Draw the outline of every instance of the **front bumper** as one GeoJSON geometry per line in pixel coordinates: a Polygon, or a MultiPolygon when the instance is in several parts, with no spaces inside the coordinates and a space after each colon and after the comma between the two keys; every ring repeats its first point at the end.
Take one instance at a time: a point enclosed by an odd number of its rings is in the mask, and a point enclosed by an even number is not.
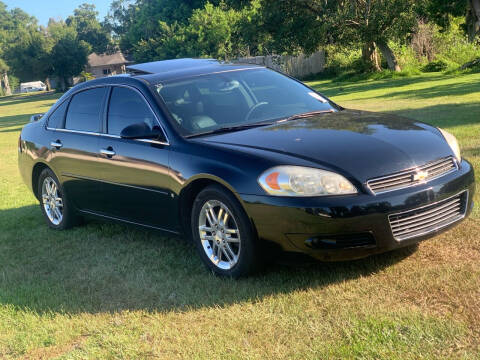
{"type": "Polygon", "coordinates": [[[338,196],[303,198],[264,196],[240,194],[247,213],[252,220],[260,239],[278,244],[284,251],[301,252],[321,260],[328,261],[356,259],[410,245],[431,237],[457,224],[460,220],[425,234],[400,241],[393,236],[388,216],[394,214],[431,205],[464,192],[466,196],[465,209],[465,217],[469,215],[473,207],[474,181],[474,172],[471,164],[463,160],[459,170],[421,185],[376,195],[372,195],[365,191],[354,196],[338,196]]]}

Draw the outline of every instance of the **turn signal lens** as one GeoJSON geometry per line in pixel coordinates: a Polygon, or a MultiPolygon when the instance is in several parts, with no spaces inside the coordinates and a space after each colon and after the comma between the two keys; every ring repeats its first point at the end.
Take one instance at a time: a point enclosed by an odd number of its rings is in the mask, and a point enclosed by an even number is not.
{"type": "Polygon", "coordinates": [[[270,173],[265,179],[266,184],[271,188],[276,190],[280,190],[280,185],[279,187],[278,180],[279,172],[272,172],[274,173],[270,173]]]}
{"type": "Polygon", "coordinates": [[[318,196],[333,195],[356,194],[357,190],[347,179],[340,175],[332,172],[320,169],[296,166],[278,166],[266,171],[260,176],[258,181],[262,188],[270,195],[283,196],[318,196]]]}

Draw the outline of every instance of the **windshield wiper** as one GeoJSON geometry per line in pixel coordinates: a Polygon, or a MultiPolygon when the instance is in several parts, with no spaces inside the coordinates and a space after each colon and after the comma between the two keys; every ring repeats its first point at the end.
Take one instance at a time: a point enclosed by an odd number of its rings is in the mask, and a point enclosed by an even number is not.
{"type": "Polygon", "coordinates": [[[239,125],[233,126],[223,127],[208,131],[194,134],[187,135],[184,137],[188,138],[192,138],[196,137],[209,135],[214,134],[224,133],[243,130],[258,127],[270,125],[275,124],[275,122],[267,121],[269,122],[260,122],[256,123],[239,125]]]}
{"type": "Polygon", "coordinates": [[[319,114],[330,113],[334,112],[333,108],[328,110],[320,110],[303,113],[293,115],[283,119],[277,121],[276,123],[280,123],[288,121],[293,120],[311,117],[319,114]]]}

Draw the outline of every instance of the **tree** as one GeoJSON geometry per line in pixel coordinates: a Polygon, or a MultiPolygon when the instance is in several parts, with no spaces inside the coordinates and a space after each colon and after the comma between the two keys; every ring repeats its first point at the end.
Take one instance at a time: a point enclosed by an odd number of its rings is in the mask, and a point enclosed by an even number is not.
{"type": "Polygon", "coordinates": [[[185,26],[176,23],[169,25],[164,22],[159,22],[156,36],[145,40],[141,40],[134,44],[132,51],[134,59],[139,62],[147,62],[157,60],[171,59],[184,56],[188,56],[187,53],[185,41],[185,26]]]}
{"type": "Polygon", "coordinates": [[[228,3],[237,10],[236,20],[234,29],[232,32],[232,40],[231,40],[233,48],[232,53],[238,56],[247,56],[266,55],[271,47],[271,37],[269,33],[264,30],[262,15],[261,0],[252,0],[248,1],[244,0],[230,0],[228,3]]]}
{"type": "Polygon", "coordinates": [[[195,57],[209,57],[222,58],[226,59],[232,55],[232,33],[238,20],[238,13],[232,9],[227,9],[207,3],[203,9],[195,9],[189,20],[189,24],[186,30],[186,39],[189,55],[195,57]]]}
{"type": "Polygon", "coordinates": [[[4,95],[12,95],[9,83],[8,74],[9,67],[8,66],[4,61],[5,60],[0,59],[0,87],[4,95]]]}
{"type": "Polygon", "coordinates": [[[134,20],[135,7],[131,6],[133,1],[134,0],[113,0],[110,6],[110,9],[103,22],[102,27],[107,31],[113,35],[114,39],[118,41],[125,35],[132,24],[134,20]]]}
{"type": "Polygon", "coordinates": [[[40,31],[31,29],[29,32],[19,34],[5,52],[5,57],[13,70],[14,75],[18,77],[22,81],[28,81],[41,79],[46,80],[52,73],[52,64],[50,54],[52,45],[48,38],[40,31]]]}
{"type": "Polygon", "coordinates": [[[472,43],[480,33],[480,0],[470,0],[467,7],[466,23],[467,31],[470,40],[472,43]]]}
{"type": "Polygon", "coordinates": [[[87,63],[87,57],[91,50],[90,45],[84,41],[79,39],[74,29],[67,26],[64,29],[63,33],[59,34],[59,39],[53,47],[51,53],[53,74],[55,74],[61,81],[61,90],[65,90],[71,77],[75,76],[81,73],[87,63]]]}
{"type": "Polygon", "coordinates": [[[261,20],[260,15],[260,1],[256,0],[251,1],[248,5],[241,7],[245,1],[235,3],[231,0],[231,3],[237,7],[227,6],[224,2],[217,6],[208,3],[201,9],[195,9],[189,19],[186,31],[185,42],[188,49],[189,56],[211,57],[227,59],[238,56],[249,56],[252,54],[262,53],[263,47],[268,41],[268,36],[261,29],[259,25],[261,20]]]}
{"type": "Polygon", "coordinates": [[[24,81],[43,79],[49,87],[49,76],[56,75],[61,79],[60,87],[64,90],[70,78],[79,74],[83,71],[87,61],[87,55],[91,52],[92,46],[86,41],[90,41],[98,49],[105,46],[105,38],[110,41],[109,37],[101,27],[96,18],[97,14],[93,5],[84,4],[80,6],[68,20],[69,26],[66,22],[50,20],[47,28],[39,27],[35,18],[18,9],[8,11],[5,5],[0,0],[0,59],[5,60],[0,62],[1,81],[4,87],[8,82],[7,71],[10,70],[17,77],[24,81]]]}
{"type": "Polygon", "coordinates": [[[0,73],[1,75],[0,80],[6,94],[11,93],[10,84],[8,73],[8,70],[15,70],[7,60],[7,56],[6,52],[8,51],[9,47],[16,43],[16,39],[20,38],[28,33],[28,32],[37,27],[37,23],[35,18],[30,16],[18,8],[8,11],[6,5],[0,1],[0,73]]]}
{"type": "Polygon", "coordinates": [[[179,3],[175,0],[137,0],[134,5],[131,0],[117,0],[112,3],[108,16],[105,21],[106,26],[114,32],[116,37],[120,39],[120,46],[123,51],[132,53],[135,60],[140,62],[188,56],[201,57],[229,58],[234,56],[256,54],[263,51],[263,44],[267,35],[257,25],[260,18],[260,0],[237,0],[215,1],[197,0],[179,3]]]}
{"type": "Polygon", "coordinates": [[[208,2],[215,6],[221,3],[221,0],[191,0],[187,1],[169,0],[134,0],[117,0],[112,3],[109,14],[105,20],[105,24],[106,28],[111,29],[115,32],[116,36],[120,38],[120,46],[123,51],[128,52],[134,51],[138,53],[140,44],[146,44],[150,48],[157,47],[156,43],[169,42],[169,39],[160,39],[164,35],[167,28],[183,29],[188,26],[188,22],[194,10],[204,8],[208,2]]]}
{"type": "Polygon", "coordinates": [[[84,3],[74,10],[74,14],[66,19],[66,25],[73,27],[77,33],[78,39],[86,42],[91,45],[93,51],[97,53],[102,53],[106,52],[111,44],[111,39],[108,31],[104,29],[97,19],[98,13],[95,8],[96,5],[84,3]]]}
{"type": "Polygon", "coordinates": [[[450,25],[451,17],[465,16],[465,30],[468,35],[469,41],[473,42],[480,33],[480,0],[453,0],[449,1],[441,0],[428,0],[419,6],[419,13],[433,21],[446,30],[450,25]]]}
{"type": "Polygon", "coordinates": [[[388,45],[388,41],[394,39],[405,40],[408,34],[415,26],[414,0],[347,0],[343,1],[333,0],[283,0],[279,3],[274,0],[263,0],[263,7],[268,31],[275,37],[276,43],[288,47],[296,47],[308,53],[315,51],[320,46],[332,43],[339,45],[352,46],[360,44],[362,48],[363,59],[369,69],[380,70],[376,52],[377,48],[381,51],[388,63],[389,68],[396,71],[400,70],[395,55],[388,45]],[[268,14],[273,8],[273,18],[268,14]],[[281,12],[277,9],[281,8],[281,12]]]}

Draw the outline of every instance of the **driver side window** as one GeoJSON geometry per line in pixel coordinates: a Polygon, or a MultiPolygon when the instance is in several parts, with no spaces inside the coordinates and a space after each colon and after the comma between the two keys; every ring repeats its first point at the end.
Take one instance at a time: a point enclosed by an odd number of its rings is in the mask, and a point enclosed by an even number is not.
{"type": "Polygon", "coordinates": [[[107,121],[107,134],[120,136],[122,130],[128,126],[135,124],[144,123],[151,129],[159,126],[154,115],[142,97],[134,90],[124,87],[114,87],[111,94],[109,105],[107,121]]]}

